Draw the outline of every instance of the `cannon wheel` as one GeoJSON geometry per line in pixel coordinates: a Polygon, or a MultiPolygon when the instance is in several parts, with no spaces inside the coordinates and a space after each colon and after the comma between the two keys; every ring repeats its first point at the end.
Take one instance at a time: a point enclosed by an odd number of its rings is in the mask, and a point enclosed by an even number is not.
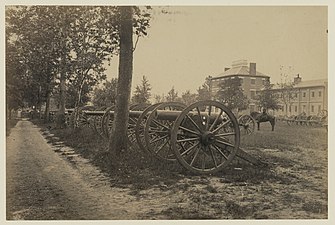
{"type": "Polygon", "coordinates": [[[255,128],[255,120],[249,115],[243,115],[239,117],[238,121],[240,129],[240,133],[243,134],[250,135],[254,132],[255,128]]]}
{"type": "Polygon", "coordinates": [[[113,117],[111,117],[110,112],[111,111],[115,109],[115,105],[108,107],[102,117],[101,125],[102,123],[102,130],[101,128],[102,133],[101,134],[104,138],[109,139],[110,131],[112,129],[113,123],[113,117]]]}
{"type": "MultiPolygon", "coordinates": [[[[138,119],[139,118],[135,118],[129,117],[128,126],[127,134],[129,143],[130,144],[132,145],[137,140],[136,137],[136,126],[138,119]]],[[[146,103],[145,103],[142,103],[138,104],[130,105],[129,110],[138,111],[142,111],[149,107],[151,105],[146,103]]]]}
{"type": "Polygon", "coordinates": [[[240,129],[236,118],[229,108],[220,103],[213,101],[200,101],[189,106],[183,110],[174,123],[171,135],[171,145],[180,164],[190,171],[199,174],[211,174],[220,171],[232,161],[239,149],[240,141],[240,129]]]}
{"type": "MultiPolygon", "coordinates": [[[[103,126],[102,121],[103,115],[99,116],[101,115],[96,115],[95,117],[94,115],[93,123],[94,121],[93,125],[94,124],[93,128],[96,132],[97,134],[103,138],[104,138],[103,131],[103,126]]],[[[106,107],[105,106],[103,107],[98,108],[98,111],[102,111],[106,110],[106,107]]]]}
{"type": "Polygon", "coordinates": [[[172,126],[174,121],[166,120],[162,120],[158,119],[156,113],[158,110],[177,111],[182,111],[187,106],[183,103],[179,102],[166,102],[160,104],[154,108],[148,117],[146,121],[144,132],[145,142],[146,147],[149,151],[152,154],[159,159],[169,161],[176,161],[175,155],[171,147],[170,139],[172,126]]]}
{"type": "Polygon", "coordinates": [[[145,124],[148,116],[155,107],[161,104],[162,103],[156,103],[156,104],[148,106],[143,112],[137,120],[135,128],[135,135],[137,143],[140,149],[146,152],[148,151],[145,145],[144,130],[145,124]]]}
{"type": "Polygon", "coordinates": [[[70,115],[68,125],[72,128],[87,127],[91,127],[93,124],[93,118],[87,115],[84,111],[85,110],[94,110],[94,107],[92,106],[83,106],[81,107],[76,107],[70,115]]]}

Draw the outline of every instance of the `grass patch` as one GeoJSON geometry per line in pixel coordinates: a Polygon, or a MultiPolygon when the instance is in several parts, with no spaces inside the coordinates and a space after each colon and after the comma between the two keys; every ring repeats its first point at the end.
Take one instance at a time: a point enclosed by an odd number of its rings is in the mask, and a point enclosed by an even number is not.
{"type": "MultiPolygon", "coordinates": [[[[122,186],[131,184],[133,188],[141,190],[162,185],[170,187],[176,184],[178,180],[188,177],[193,177],[192,182],[199,184],[209,185],[209,180],[205,178],[211,176],[200,177],[193,174],[186,170],[177,162],[166,162],[157,159],[148,153],[141,150],[135,144],[129,147],[129,151],[122,153],[119,160],[119,166],[111,165],[110,155],[108,151],[108,145],[107,141],[99,136],[90,128],[86,127],[73,130],[69,128],[63,129],[54,129],[52,124],[46,124],[38,123],[43,129],[47,129],[67,145],[73,148],[84,157],[89,159],[103,171],[109,174],[114,186],[122,186]],[[200,179],[193,179],[196,177],[200,179]]],[[[282,123],[277,123],[275,131],[272,132],[266,127],[249,136],[241,136],[241,145],[247,149],[267,148],[272,149],[278,149],[279,152],[288,152],[288,158],[281,155],[264,153],[260,150],[252,150],[249,154],[259,156],[264,160],[270,162],[270,166],[266,168],[260,168],[237,158],[222,171],[212,176],[216,177],[225,178],[222,182],[246,182],[254,184],[258,184],[265,181],[286,183],[290,183],[291,177],[286,177],[280,176],[272,171],[272,166],[271,161],[284,167],[290,168],[298,163],[289,157],[289,152],[293,152],[299,154],[300,149],[308,146],[318,148],[321,146],[327,147],[327,141],[326,130],[321,128],[308,128],[300,126],[288,126],[282,123]],[[315,142],[317,136],[319,141],[315,142]]],[[[215,193],[214,189],[209,187],[207,191],[215,193]]]]}

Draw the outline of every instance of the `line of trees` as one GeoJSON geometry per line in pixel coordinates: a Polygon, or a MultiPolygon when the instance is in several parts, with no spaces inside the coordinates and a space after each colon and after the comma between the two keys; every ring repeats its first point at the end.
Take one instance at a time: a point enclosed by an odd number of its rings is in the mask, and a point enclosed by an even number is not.
{"type": "Polygon", "coordinates": [[[124,114],[124,109],[128,107],[130,93],[132,73],[132,56],[139,38],[147,35],[147,30],[151,16],[150,13],[151,7],[120,6],[6,6],[5,14],[6,58],[6,103],[7,111],[21,107],[35,107],[40,110],[45,105],[44,118],[48,122],[50,102],[52,96],[58,100],[59,109],[57,116],[57,127],[63,127],[65,122],[65,107],[80,106],[86,102],[90,93],[95,85],[106,79],[105,61],[109,62],[113,56],[119,55],[119,76],[117,80],[116,111],[114,132],[115,136],[111,138],[110,143],[116,143],[110,145],[110,150],[117,152],[127,148],[127,141],[122,129],[127,130],[127,114],[124,114]],[[137,36],[137,41],[133,44],[133,35],[137,36]]]}

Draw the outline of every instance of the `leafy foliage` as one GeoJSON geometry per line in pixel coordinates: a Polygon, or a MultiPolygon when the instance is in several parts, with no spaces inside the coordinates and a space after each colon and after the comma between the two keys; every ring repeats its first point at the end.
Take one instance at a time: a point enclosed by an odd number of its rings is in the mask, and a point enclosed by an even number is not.
{"type": "Polygon", "coordinates": [[[166,101],[180,101],[180,98],[178,97],[178,93],[173,86],[169,92],[168,92],[166,97],[166,101]]]}
{"type": "MultiPolygon", "coordinates": [[[[110,61],[112,57],[120,53],[120,28],[121,14],[118,6],[43,6],[34,5],[30,6],[6,6],[6,34],[7,46],[11,46],[11,54],[17,55],[8,57],[15,60],[21,64],[15,66],[13,62],[6,61],[6,76],[16,76],[13,82],[9,78],[7,87],[8,99],[13,103],[19,99],[21,100],[20,106],[25,103],[29,106],[36,105],[40,108],[43,103],[48,101],[52,95],[59,96],[60,109],[65,108],[65,100],[67,106],[75,106],[84,104],[88,99],[89,94],[95,85],[106,79],[105,68],[105,63],[110,61]],[[14,72],[14,68],[20,68],[20,71],[14,72]],[[20,78],[23,82],[17,82],[16,78],[20,78]],[[64,94],[67,89],[68,95],[64,94]],[[59,93],[55,92],[59,88],[59,93]]],[[[151,16],[149,7],[137,7],[133,6],[132,33],[137,36],[136,45],[139,38],[147,35],[147,30],[151,16]]]]}
{"type": "Polygon", "coordinates": [[[245,96],[241,87],[241,79],[236,77],[237,78],[227,79],[223,81],[219,84],[219,90],[217,93],[217,99],[227,106],[229,108],[232,110],[236,109],[241,110],[245,109],[247,108],[249,103],[249,99],[245,96]]]}
{"type": "Polygon", "coordinates": [[[197,89],[198,95],[197,99],[198,101],[207,100],[211,100],[212,96],[211,91],[211,77],[209,76],[210,77],[206,77],[204,84],[197,89]]]}
{"type": "Polygon", "coordinates": [[[263,108],[267,109],[271,109],[276,110],[280,109],[281,107],[279,103],[279,98],[277,94],[272,89],[272,85],[268,83],[264,85],[264,90],[260,91],[260,92],[257,97],[258,105],[263,108]]]}
{"type": "Polygon", "coordinates": [[[134,103],[139,103],[137,104],[144,103],[150,103],[151,92],[151,85],[150,85],[148,80],[147,80],[146,76],[143,76],[141,81],[141,85],[137,85],[135,89],[134,96],[133,94],[132,101],[134,103]]]}
{"type": "Polygon", "coordinates": [[[181,98],[182,102],[186,104],[187,105],[189,105],[197,101],[197,99],[198,95],[190,92],[190,90],[188,90],[183,93],[182,94],[181,98]]]}
{"type": "Polygon", "coordinates": [[[105,107],[113,105],[115,105],[117,90],[117,78],[116,80],[115,78],[110,81],[107,81],[104,83],[102,88],[95,88],[93,94],[92,102],[94,106],[101,107],[105,107]]]}

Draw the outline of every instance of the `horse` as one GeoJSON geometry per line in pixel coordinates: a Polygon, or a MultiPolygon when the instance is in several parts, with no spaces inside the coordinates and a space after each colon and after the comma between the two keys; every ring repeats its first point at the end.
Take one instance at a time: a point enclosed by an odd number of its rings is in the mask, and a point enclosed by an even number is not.
{"type": "Polygon", "coordinates": [[[257,122],[258,130],[260,130],[260,123],[264,122],[268,122],[268,121],[270,122],[272,127],[272,131],[274,131],[275,121],[275,117],[266,113],[262,112],[264,113],[256,112],[251,112],[250,115],[253,119],[257,122]]]}

